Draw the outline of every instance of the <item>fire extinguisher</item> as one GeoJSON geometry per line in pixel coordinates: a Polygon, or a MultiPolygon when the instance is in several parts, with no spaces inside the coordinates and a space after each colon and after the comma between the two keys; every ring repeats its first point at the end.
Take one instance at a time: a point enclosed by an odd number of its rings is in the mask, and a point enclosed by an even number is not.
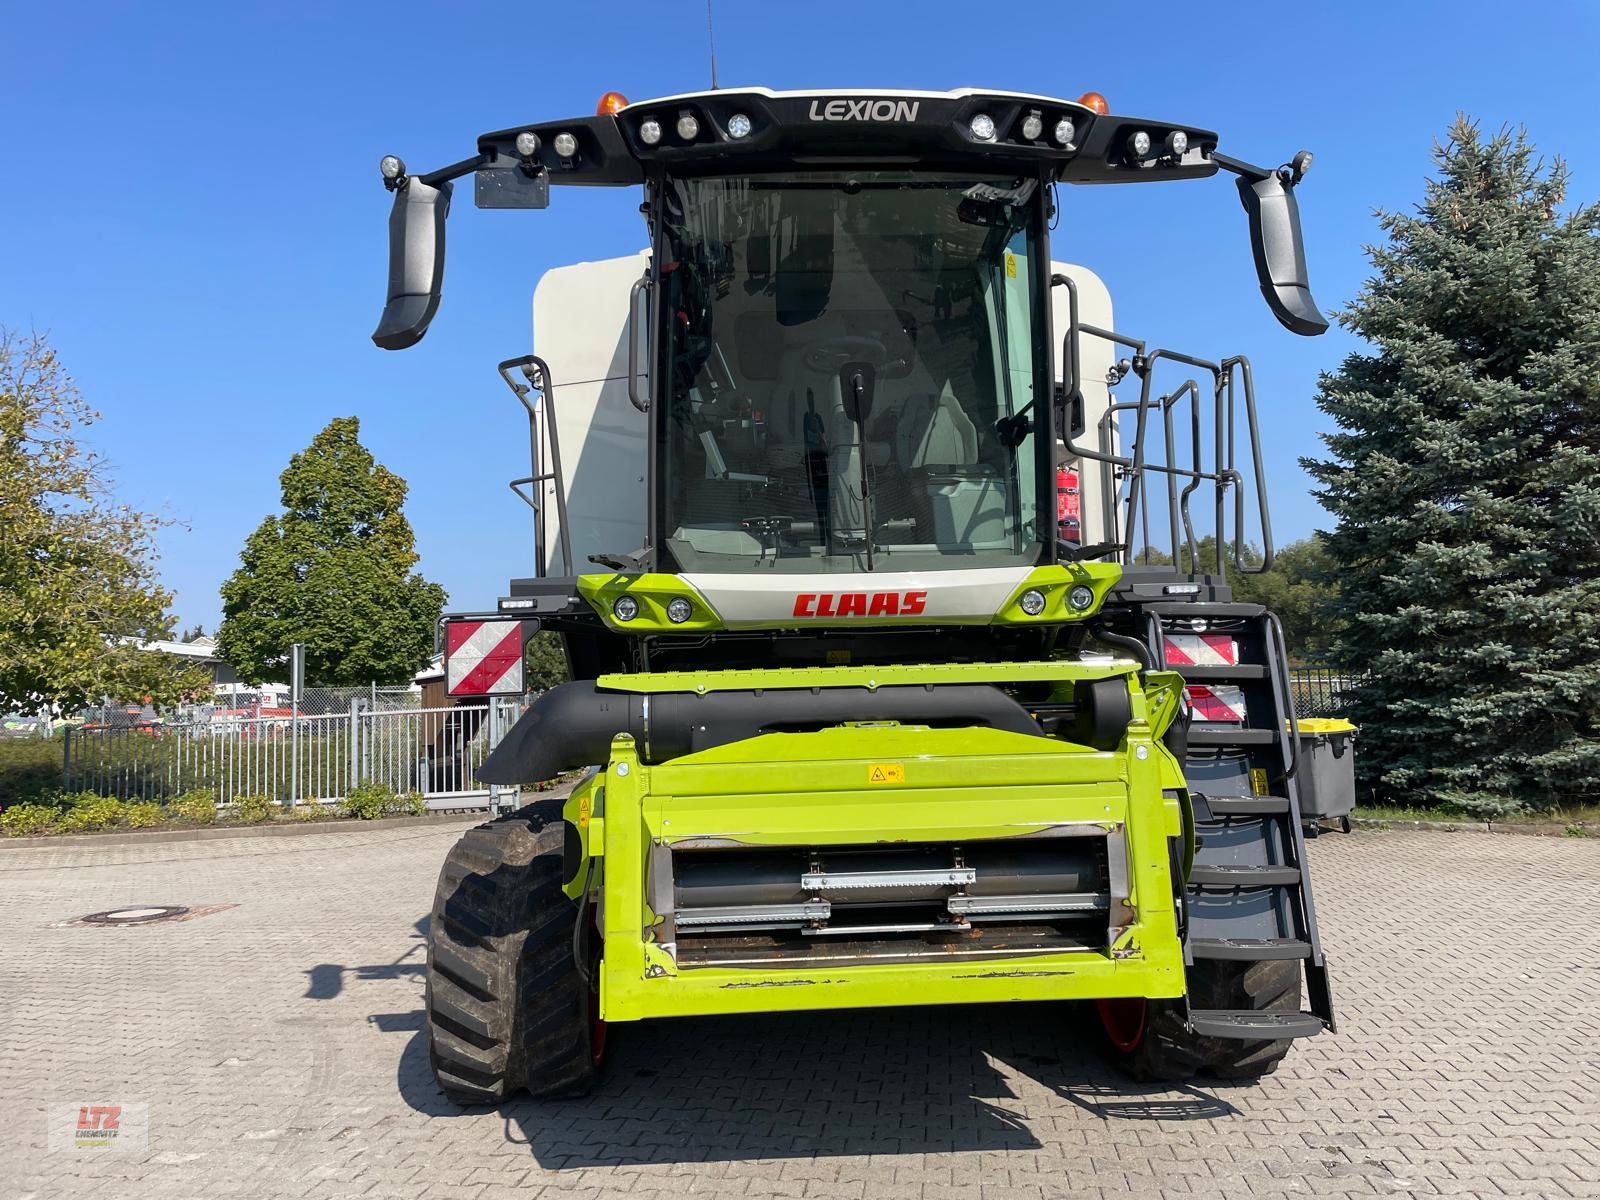
{"type": "Polygon", "coordinates": [[[1081,539],[1080,521],[1081,517],[1078,472],[1064,464],[1057,468],[1056,479],[1058,539],[1078,544],[1081,539]]]}

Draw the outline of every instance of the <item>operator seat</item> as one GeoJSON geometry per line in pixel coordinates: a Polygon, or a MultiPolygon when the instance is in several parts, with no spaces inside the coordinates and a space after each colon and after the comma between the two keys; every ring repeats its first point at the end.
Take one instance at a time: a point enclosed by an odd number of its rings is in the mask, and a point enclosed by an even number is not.
{"type": "Polygon", "coordinates": [[[980,460],[977,428],[957,399],[952,383],[947,380],[937,397],[926,395],[906,401],[896,431],[896,457],[919,498],[917,506],[928,526],[928,533],[918,540],[949,548],[972,549],[1007,546],[1008,497],[1004,479],[980,460]]]}

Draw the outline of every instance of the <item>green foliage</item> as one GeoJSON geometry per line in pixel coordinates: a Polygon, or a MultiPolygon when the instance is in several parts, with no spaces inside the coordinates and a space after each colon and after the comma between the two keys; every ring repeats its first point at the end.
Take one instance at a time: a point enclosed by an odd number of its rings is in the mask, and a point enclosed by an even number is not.
{"type": "Polygon", "coordinates": [[[341,803],[341,813],[346,817],[372,821],[382,816],[395,801],[396,797],[392,788],[380,783],[364,783],[351,788],[341,803]]]}
{"type": "Polygon", "coordinates": [[[199,789],[181,794],[169,803],[169,813],[171,817],[186,824],[201,826],[214,824],[217,813],[215,794],[209,790],[199,789]]]}
{"type": "Polygon", "coordinates": [[[33,803],[23,803],[10,806],[0,813],[0,828],[7,837],[21,837],[38,836],[55,832],[61,815],[60,810],[52,805],[33,803]]]}
{"type": "Polygon", "coordinates": [[[166,611],[172,596],[157,584],[154,534],[162,522],[114,502],[106,460],[77,441],[81,431],[98,420],[42,335],[21,336],[0,328],[0,540],[0,707],[34,708],[47,701],[74,708],[105,694],[120,702],[150,697],[157,703],[172,701],[208,685],[204,676],[177,660],[137,649],[136,642],[171,636],[172,622],[166,611]]]}
{"type": "Polygon", "coordinates": [[[421,815],[426,812],[426,801],[420,792],[398,794],[389,785],[370,781],[351,788],[340,804],[340,814],[348,818],[374,820],[384,816],[421,815]]]}
{"type": "Polygon", "coordinates": [[[234,802],[236,820],[242,823],[251,824],[269,823],[274,820],[281,807],[273,797],[259,794],[238,796],[234,802]]]}
{"type": "Polygon", "coordinates": [[[431,655],[434,626],[445,599],[444,589],[412,571],[417,561],[413,532],[401,509],[407,490],[406,482],[377,463],[360,441],[357,418],[336,418],[293,458],[280,477],[284,512],[265,520],[246,541],[239,568],[222,586],[224,619],[217,635],[219,653],[248,681],[287,681],[289,645],[305,642],[307,679],[324,686],[407,682],[431,655]]]}
{"type": "Polygon", "coordinates": [[[165,822],[167,814],[162,805],[155,802],[135,802],[124,805],[123,822],[129,828],[134,829],[149,828],[161,825],[165,822]]]}
{"type": "Polygon", "coordinates": [[[1321,379],[1318,403],[1339,428],[1326,438],[1330,457],[1305,462],[1337,523],[1324,545],[1340,579],[1334,661],[1370,681],[1353,695],[1350,716],[1363,730],[1357,767],[1385,800],[1493,816],[1523,807],[1544,809],[1600,795],[1600,352],[1600,211],[1590,205],[1562,213],[1568,172],[1559,160],[1546,169],[1522,131],[1483,136],[1474,124],[1458,118],[1415,212],[1382,215],[1387,242],[1369,251],[1376,273],[1339,319],[1370,345],[1321,379]]]}
{"type": "Polygon", "coordinates": [[[561,639],[555,634],[548,631],[541,631],[528,640],[524,658],[526,688],[531,691],[544,691],[569,681],[570,673],[564,648],[561,639]]]}
{"type": "Polygon", "coordinates": [[[331,819],[337,815],[337,810],[314,799],[307,799],[292,807],[291,812],[295,819],[306,822],[314,822],[331,819]]]}
{"type": "Polygon", "coordinates": [[[121,824],[124,818],[124,805],[116,798],[102,797],[94,793],[82,793],[68,798],[68,807],[59,820],[59,830],[64,833],[91,832],[112,829],[121,824]]]}
{"type": "Polygon", "coordinates": [[[10,805],[25,802],[42,802],[53,798],[60,788],[63,762],[63,739],[59,736],[52,738],[30,737],[0,737],[0,805],[10,805]]]}

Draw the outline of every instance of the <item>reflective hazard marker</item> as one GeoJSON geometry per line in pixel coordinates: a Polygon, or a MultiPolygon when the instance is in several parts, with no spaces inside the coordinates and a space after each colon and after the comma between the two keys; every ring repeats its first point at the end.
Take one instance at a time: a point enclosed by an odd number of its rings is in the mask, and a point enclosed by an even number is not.
{"type": "Polygon", "coordinates": [[[452,696],[521,694],[524,689],[522,621],[517,620],[450,621],[446,627],[446,675],[447,693],[452,696]]]}

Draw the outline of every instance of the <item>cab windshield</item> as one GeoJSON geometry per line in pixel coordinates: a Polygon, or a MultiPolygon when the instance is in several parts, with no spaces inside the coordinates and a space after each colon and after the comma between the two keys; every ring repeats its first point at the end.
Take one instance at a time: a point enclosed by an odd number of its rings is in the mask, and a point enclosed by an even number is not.
{"type": "Polygon", "coordinates": [[[662,410],[658,423],[658,544],[679,570],[692,571],[848,572],[1033,565],[1044,552],[1039,499],[1047,437],[1039,428],[1045,403],[1035,394],[1047,372],[1039,290],[1042,204],[1036,179],[904,172],[824,172],[753,178],[670,178],[661,191],[662,410]]]}

